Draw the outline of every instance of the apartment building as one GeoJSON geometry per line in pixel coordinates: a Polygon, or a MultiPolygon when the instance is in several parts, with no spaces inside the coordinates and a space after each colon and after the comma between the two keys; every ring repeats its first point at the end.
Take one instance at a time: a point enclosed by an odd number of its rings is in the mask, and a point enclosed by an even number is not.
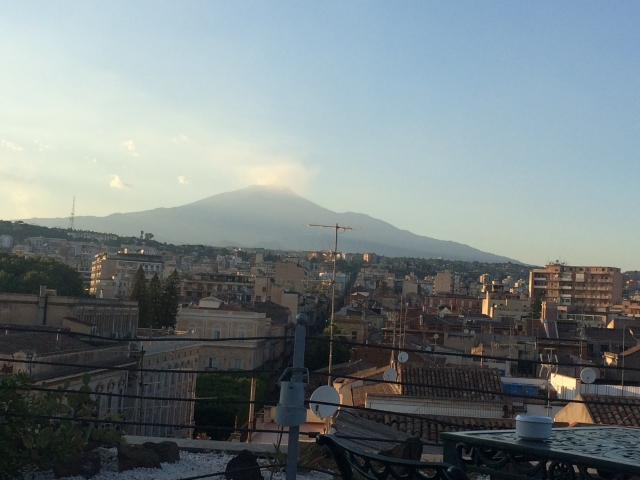
{"type": "Polygon", "coordinates": [[[201,272],[190,275],[190,278],[186,278],[182,281],[181,296],[201,299],[213,296],[223,297],[227,300],[240,303],[259,302],[268,300],[271,294],[271,282],[269,277],[253,275],[245,275],[238,273],[209,273],[201,272]]]}
{"type": "Polygon", "coordinates": [[[453,293],[454,289],[454,275],[448,270],[443,270],[436,275],[434,279],[434,287],[433,289],[435,294],[446,294],[453,293]]]}
{"type": "Polygon", "coordinates": [[[125,298],[130,290],[137,270],[141,267],[145,273],[145,277],[149,280],[156,274],[161,278],[163,273],[163,258],[158,255],[149,255],[142,253],[128,253],[120,252],[116,254],[104,253],[97,255],[91,265],[90,288],[90,294],[100,298],[125,298]]]}
{"type": "Polygon", "coordinates": [[[570,266],[559,263],[548,264],[544,269],[534,269],[530,271],[529,286],[529,294],[532,299],[542,295],[546,301],[564,305],[579,304],[589,309],[604,310],[622,302],[622,275],[620,269],[612,267],[570,266]]]}

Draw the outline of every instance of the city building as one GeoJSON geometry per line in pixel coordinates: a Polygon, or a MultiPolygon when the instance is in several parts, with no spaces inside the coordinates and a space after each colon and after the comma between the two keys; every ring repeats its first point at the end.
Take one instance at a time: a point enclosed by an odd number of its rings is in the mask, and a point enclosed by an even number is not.
{"type": "Polygon", "coordinates": [[[454,275],[448,270],[444,270],[436,275],[434,279],[434,286],[433,290],[435,294],[446,294],[453,293],[454,285],[454,275]]]}
{"type": "Polygon", "coordinates": [[[13,237],[10,235],[1,235],[0,238],[0,248],[6,248],[8,249],[13,247],[13,237]]]}
{"type": "Polygon", "coordinates": [[[138,302],[116,299],[101,299],[59,296],[52,290],[47,290],[43,284],[38,295],[5,293],[0,293],[0,323],[9,324],[37,326],[68,327],[81,333],[87,333],[87,326],[94,327],[88,329],[88,333],[92,333],[103,337],[126,338],[136,337],[138,322],[138,302]]]}
{"type": "Polygon", "coordinates": [[[104,253],[97,255],[91,265],[90,288],[89,293],[99,298],[126,298],[131,288],[135,275],[139,268],[143,269],[146,279],[150,280],[156,273],[161,279],[163,274],[163,258],[158,255],[149,255],[142,253],[132,253],[120,252],[116,254],[104,253]]]}
{"type": "Polygon", "coordinates": [[[534,269],[530,271],[529,286],[529,295],[531,299],[542,298],[548,301],[563,305],[579,304],[588,309],[603,311],[622,302],[622,275],[620,269],[612,267],[568,266],[560,263],[548,264],[544,269],[534,269]]]}
{"type": "Polygon", "coordinates": [[[237,306],[225,304],[221,299],[214,297],[201,299],[198,306],[183,307],[178,311],[176,330],[186,332],[194,337],[217,340],[228,339],[237,339],[221,342],[205,342],[200,350],[199,368],[215,370],[252,370],[283,356],[285,342],[283,338],[288,321],[273,321],[263,312],[258,312],[237,306]],[[261,339],[241,340],[245,338],[259,337],[261,339]],[[264,337],[279,337],[271,341],[264,337]]]}

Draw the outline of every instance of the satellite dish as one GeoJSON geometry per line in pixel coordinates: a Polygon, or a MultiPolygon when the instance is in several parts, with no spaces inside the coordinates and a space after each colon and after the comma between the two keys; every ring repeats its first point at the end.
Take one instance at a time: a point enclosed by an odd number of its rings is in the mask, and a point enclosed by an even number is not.
{"type": "Polygon", "coordinates": [[[467,330],[466,328],[464,331],[464,334],[468,334],[469,332],[468,328],[467,330]]]}
{"type": "Polygon", "coordinates": [[[476,335],[474,334],[476,333],[475,330],[471,330],[470,332],[472,335],[476,335]]]}
{"type": "Polygon", "coordinates": [[[436,339],[440,338],[438,337],[440,336],[436,333],[437,334],[434,334],[433,338],[436,339]]]}
{"type": "Polygon", "coordinates": [[[583,383],[589,384],[593,383],[596,379],[596,371],[591,368],[583,368],[580,374],[580,378],[583,383]]]}
{"type": "Polygon", "coordinates": [[[445,316],[443,311],[441,311],[438,313],[438,317],[440,318],[444,318],[444,316],[445,316]]]}
{"type": "Polygon", "coordinates": [[[392,368],[388,368],[383,374],[383,379],[386,381],[390,381],[392,382],[396,380],[397,376],[397,372],[396,370],[392,368]]]}
{"type": "Polygon", "coordinates": [[[408,353],[403,351],[399,353],[398,357],[398,361],[401,363],[405,363],[408,359],[408,353]]]}
{"type": "Polygon", "coordinates": [[[427,351],[431,351],[432,350],[430,346],[426,346],[428,347],[425,347],[426,352],[427,351]]]}
{"type": "Polygon", "coordinates": [[[340,404],[340,399],[339,394],[336,389],[328,385],[324,385],[314,391],[310,398],[310,407],[313,414],[318,417],[323,419],[332,416],[337,411],[338,407],[337,405],[329,405],[325,403],[334,404],[340,404]],[[323,402],[321,403],[315,403],[317,402],[323,402]]]}

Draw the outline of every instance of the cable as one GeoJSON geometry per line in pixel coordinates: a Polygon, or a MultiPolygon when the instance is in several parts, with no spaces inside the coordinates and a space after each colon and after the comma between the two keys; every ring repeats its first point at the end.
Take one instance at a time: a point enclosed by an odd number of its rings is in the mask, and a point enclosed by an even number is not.
{"type": "MultiPolygon", "coordinates": [[[[56,362],[36,360],[31,360],[23,359],[17,360],[13,358],[0,357],[0,362],[32,364],[73,367],[92,370],[116,370],[136,372],[149,372],[168,373],[191,374],[247,374],[247,375],[259,373],[274,373],[279,371],[273,369],[271,370],[216,370],[180,369],[160,369],[118,366],[111,366],[92,364],[94,365],[88,365],[65,362],[56,362]]],[[[135,359],[129,361],[130,364],[135,363],[135,359]]],[[[131,357],[127,357],[129,360],[131,357]]]]}

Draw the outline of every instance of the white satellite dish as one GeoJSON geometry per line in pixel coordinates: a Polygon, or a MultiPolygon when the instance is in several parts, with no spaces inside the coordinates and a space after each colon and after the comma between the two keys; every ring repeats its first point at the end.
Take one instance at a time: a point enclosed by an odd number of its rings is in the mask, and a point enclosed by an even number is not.
{"type": "Polygon", "coordinates": [[[467,329],[465,329],[464,332],[464,334],[469,334],[469,330],[467,329]]]}
{"type": "Polygon", "coordinates": [[[333,415],[337,411],[340,400],[339,394],[336,389],[328,385],[324,385],[314,391],[310,398],[310,407],[313,414],[320,418],[327,418],[333,415]],[[328,405],[327,403],[332,404],[337,404],[335,405],[328,405]]]}
{"type": "Polygon", "coordinates": [[[401,363],[405,363],[408,359],[408,353],[403,351],[399,353],[398,357],[398,361],[401,363]]]}
{"type": "Polygon", "coordinates": [[[426,346],[428,347],[425,347],[426,352],[427,351],[431,351],[432,350],[430,346],[426,346]]]}
{"type": "Polygon", "coordinates": [[[440,336],[436,333],[437,334],[434,334],[433,338],[436,339],[440,338],[438,337],[440,336]]]}
{"type": "Polygon", "coordinates": [[[392,368],[387,368],[383,374],[383,379],[386,381],[390,381],[392,382],[396,380],[397,376],[397,372],[396,370],[392,368]]]}
{"type": "Polygon", "coordinates": [[[440,311],[438,315],[439,318],[444,318],[445,314],[444,316],[444,311],[440,311]]]}
{"type": "Polygon", "coordinates": [[[591,368],[583,368],[580,374],[580,378],[583,383],[589,384],[593,383],[596,379],[596,371],[591,368]]]}
{"type": "Polygon", "coordinates": [[[475,330],[471,330],[470,332],[472,335],[476,335],[474,334],[476,333],[475,330]]]}

